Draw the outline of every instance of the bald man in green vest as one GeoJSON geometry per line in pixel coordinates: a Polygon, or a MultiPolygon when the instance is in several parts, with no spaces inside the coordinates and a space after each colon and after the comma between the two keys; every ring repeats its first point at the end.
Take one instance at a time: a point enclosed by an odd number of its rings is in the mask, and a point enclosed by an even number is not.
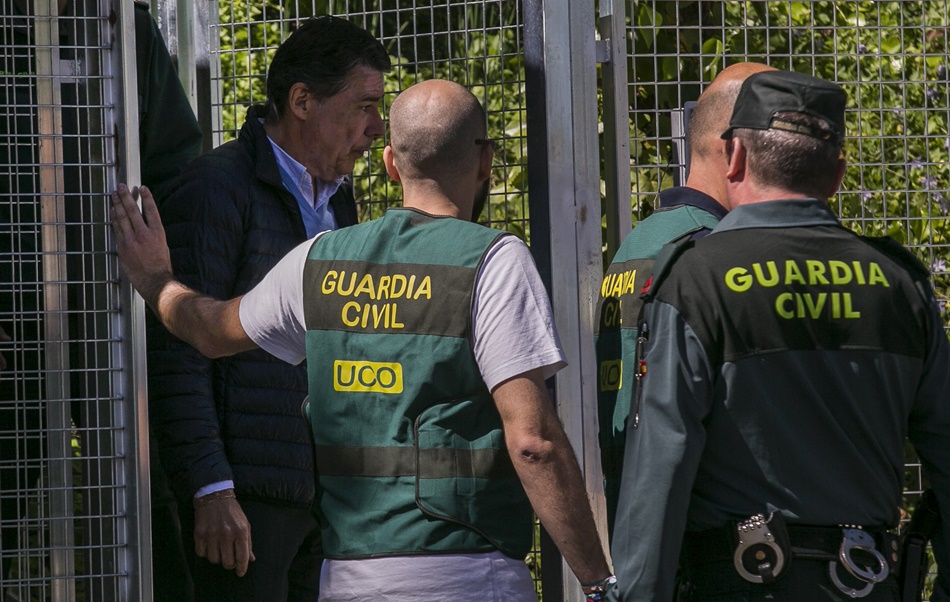
{"type": "MultiPolygon", "coordinates": [[[[320,601],[434,598],[467,601],[536,599],[524,559],[532,540],[532,509],[550,534],[591,599],[598,600],[612,580],[593,521],[578,465],[543,382],[565,365],[547,297],[526,245],[515,237],[472,223],[486,200],[493,150],[486,136],[484,111],[472,94],[456,83],[434,80],[412,86],[395,99],[390,116],[391,144],[383,153],[388,175],[403,186],[404,205],[371,222],[342,231],[323,233],[289,253],[257,288],[240,298],[222,302],[197,294],[173,279],[161,224],[148,192],[143,189],[144,220],[125,186],[114,194],[114,228],[125,274],[170,330],[212,358],[258,347],[292,363],[307,359],[311,400],[305,409],[313,428],[321,490],[319,505],[326,556],[321,581],[320,601]]],[[[252,548],[249,540],[233,561],[246,565],[252,548]]]]}

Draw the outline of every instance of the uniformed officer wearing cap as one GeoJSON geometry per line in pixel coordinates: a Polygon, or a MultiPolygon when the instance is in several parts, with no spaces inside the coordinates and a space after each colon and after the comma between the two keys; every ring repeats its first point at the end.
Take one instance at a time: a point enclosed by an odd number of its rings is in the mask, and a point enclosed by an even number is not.
{"type": "MultiPolygon", "coordinates": [[[[846,162],[841,158],[846,94],[838,85],[787,71],[752,74],[743,84],[728,130],[728,195],[732,210],[708,237],[661,251],[640,319],[643,374],[632,406],[612,554],[618,579],[612,600],[788,600],[897,600],[898,541],[886,531],[896,526],[903,484],[904,441],[908,436],[919,454],[941,506],[950,509],[950,351],[926,268],[894,241],[859,237],[841,225],[825,203],[840,185],[846,162]]],[[[933,541],[940,572],[932,599],[946,599],[946,522],[933,541]]]]}

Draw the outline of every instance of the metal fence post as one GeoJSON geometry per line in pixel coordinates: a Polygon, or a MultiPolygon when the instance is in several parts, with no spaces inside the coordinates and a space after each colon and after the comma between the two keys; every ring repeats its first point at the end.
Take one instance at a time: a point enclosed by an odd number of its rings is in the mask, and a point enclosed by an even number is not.
{"type": "Polygon", "coordinates": [[[599,31],[604,52],[602,63],[603,95],[604,163],[606,231],[606,250],[604,261],[609,262],[632,227],[629,127],[629,115],[627,53],[625,26],[625,0],[600,0],[599,31]]]}
{"type": "Polygon", "coordinates": [[[66,259],[62,119],[62,104],[60,94],[60,71],[58,6],[51,0],[35,2],[37,133],[39,167],[43,289],[45,319],[43,336],[46,340],[45,366],[47,387],[46,393],[47,449],[49,461],[48,486],[49,493],[50,567],[52,598],[54,602],[75,601],[75,563],[71,550],[73,543],[72,473],[69,458],[70,441],[69,368],[66,277],[66,259]]]}
{"type": "MultiPolygon", "coordinates": [[[[125,457],[125,505],[119,499],[119,510],[125,510],[128,534],[126,554],[120,555],[118,570],[128,576],[124,590],[128,600],[152,601],[151,525],[147,393],[146,394],[145,315],[144,301],[127,282],[120,282],[123,310],[115,316],[115,331],[126,334],[117,349],[115,365],[124,368],[116,373],[115,391],[119,392],[115,412],[124,427],[115,443],[119,457],[125,457]]],[[[117,19],[114,30],[116,42],[112,53],[113,85],[111,100],[114,104],[117,147],[115,159],[118,169],[110,172],[118,181],[107,181],[107,188],[112,191],[119,180],[135,186],[140,182],[138,100],[135,38],[130,34],[134,32],[134,5],[126,0],[111,0],[117,19]]]]}
{"type": "MultiPolygon", "coordinates": [[[[587,479],[589,499],[598,500],[596,517],[601,531],[605,532],[602,485],[597,439],[594,348],[593,343],[593,303],[602,275],[595,46],[594,1],[532,0],[525,2],[525,55],[528,84],[529,141],[530,211],[532,226],[532,245],[552,295],[556,323],[570,366],[556,377],[555,396],[558,411],[587,479]],[[530,114],[542,111],[544,118],[530,114]]],[[[561,592],[565,601],[583,600],[580,589],[564,564],[561,592]]],[[[557,593],[545,587],[545,600],[557,593]]]]}

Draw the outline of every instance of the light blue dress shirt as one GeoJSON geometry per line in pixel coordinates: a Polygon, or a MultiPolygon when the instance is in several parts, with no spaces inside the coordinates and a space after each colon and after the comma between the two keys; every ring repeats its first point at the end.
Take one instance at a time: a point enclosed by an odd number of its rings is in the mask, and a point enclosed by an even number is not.
{"type": "Polygon", "coordinates": [[[283,184],[294,196],[298,202],[308,238],[313,238],[318,232],[337,229],[338,225],[329,202],[330,197],[335,194],[344,181],[344,176],[329,182],[314,178],[307,172],[306,167],[293,158],[268,137],[276,157],[283,184]]]}

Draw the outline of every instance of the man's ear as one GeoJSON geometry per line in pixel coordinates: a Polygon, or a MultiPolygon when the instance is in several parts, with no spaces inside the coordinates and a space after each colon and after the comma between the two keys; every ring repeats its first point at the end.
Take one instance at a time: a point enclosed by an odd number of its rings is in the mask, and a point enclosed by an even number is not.
{"type": "Polygon", "coordinates": [[[726,148],[727,158],[727,165],[726,178],[728,182],[741,181],[745,178],[746,162],[746,150],[741,139],[735,138],[727,142],[726,148]]]}
{"type": "Polygon", "coordinates": [[[395,164],[395,158],[394,158],[391,146],[387,145],[383,151],[383,161],[387,173],[392,180],[396,182],[401,182],[401,177],[395,164]]]}
{"type": "Polygon", "coordinates": [[[301,120],[306,120],[309,112],[315,108],[309,105],[309,101],[313,100],[313,96],[305,84],[298,82],[291,86],[288,92],[287,101],[289,112],[301,120]]]}

